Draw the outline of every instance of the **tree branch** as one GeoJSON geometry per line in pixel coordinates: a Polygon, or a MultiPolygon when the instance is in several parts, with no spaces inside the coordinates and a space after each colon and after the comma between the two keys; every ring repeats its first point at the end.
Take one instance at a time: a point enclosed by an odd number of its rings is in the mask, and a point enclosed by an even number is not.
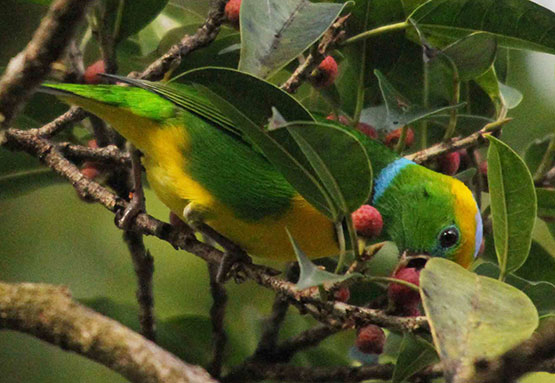
{"type": "Polygon", "coordinates": [[[513,119],[508,118],[503,119],[487,125],[479,131],[472,134],[466,137],[454,139],[446,142],[439,143],[421,151],[407,155],[406,158],[420,164],[428,162],[439,157],[444,154],[478,145],[486,142],[485,136],[499,131],[504,125],[513,119]]]}
{"type": "MultiPolygon", "coordinates": [[[[276,271],[266,267],[253,264],[242,264],[231,270],[232,274],[237,277],[246,277],[281,294],[304,313],[308,313],[323,323],[336,326],[348,323],[353,326],[358,327],[371,323],[397,331],[424,331],[428,329],[428,324],[425,317],[400,317],[387,315],[383,311],[360,307],[334,301],[325,302],[320,300],[318,296],[303,291],[298,292],[294,284],[275,277],[276,271]]],[[[127,207],[128,203],[97,183],[84,177],[76,166],[62,156],[55,146],[46,139],[26,132],[10,128],[6,133],[5,139],[7,148],[25,151],[39,159],[58,174],[70,181],[78,193],[83,197],[101,204],[114,213],[127,207]]],[[[137,215],[133,220],[129,229],[148,235],[152,235],[168,242],[176,248],[180,248],[198,256],[208,262],[220,264],[223,254],[219,250],[197,240],[191,231],[187,232],[160,221],[146,214],[142,213],[137,215]]]]}
{"type": "Polygon", "coordinates": [[[281,87],[284,90],[289,93],[295,93],[305,80],[309,79],[310,75],[318,66],[325,57],[327,53],[331,51],[342,39],[344,37],[343,26],[350,15],[341,17],[327,30],[317,47],[315,47],[304,61],[281,87]]]}
{"type": "Polygon", "coordinates": [[[42,284],[9,284],[0,282],[0,329],[8,329],[30,334],[63,349],[74,352],[96,361],[121,374],[132,382],[189,383],[216,383],[202,367],[186,364],[168,352],[117,322],[101,315],[73,301],[66,288],[42,284]]]}
{"type": "Polygon", "coordinates": [[[215,39],[219,31],[221,25],[225,17],[224,10],[227,0],[216,0],[205,22],[197,31],[193,36],[185,36],[179,43],[172,46],[165,54],[150,65],[137,77],[154,81],[161,80],[169,72],[176,68],[180,64],[183,57],[194,50],[207,45],[215,39]]]}
{"type": "Polygon", "coordinates": [[[51,6],[47,14],[36,31],[33,37],[24,50],[11,60],[3,76],[0,80],[0,122],[2,127],[7,128],[23,104],[50,71],[50,64],[62,56],[71,38],[76,27],[81,20],[87,7],[91,0],[57,0],[51,6]]]}

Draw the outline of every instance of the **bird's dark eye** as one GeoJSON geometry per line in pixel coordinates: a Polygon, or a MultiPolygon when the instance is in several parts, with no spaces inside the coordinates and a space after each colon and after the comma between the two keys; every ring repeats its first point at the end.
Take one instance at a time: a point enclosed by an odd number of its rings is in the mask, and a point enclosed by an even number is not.
{"type": "Polygon", "coordinates": [[[457,228],[455,227],[448,227],[441,232],[439,236],[439,242],[441,247],[444,248],[449,248],[453,246],[458,243],[459,237],[459,232],[457,228]]]}

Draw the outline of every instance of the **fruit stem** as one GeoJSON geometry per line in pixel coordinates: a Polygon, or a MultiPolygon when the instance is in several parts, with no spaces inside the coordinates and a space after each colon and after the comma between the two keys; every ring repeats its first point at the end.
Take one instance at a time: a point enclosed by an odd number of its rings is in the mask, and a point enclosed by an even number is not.
{"type": "Polygon", "coordinates": [[[407,281],[391,277],[376,276],[372,276],[370,277],[365,277],[364,279],[369,281],[382,282],[394,283],[402,285],[411,289],[415,291],[419,291],[419,287],[416,285],[407,281]]]}
{"type": "Polygon", "coordinates": [[[406,29],[410,26],[410,23],[406,21],[401,22],[387,25],[376,28],[369,30],[354,36],[344,41],[341,45],[347,45],[369,38],[394,31],[406,29]]]}

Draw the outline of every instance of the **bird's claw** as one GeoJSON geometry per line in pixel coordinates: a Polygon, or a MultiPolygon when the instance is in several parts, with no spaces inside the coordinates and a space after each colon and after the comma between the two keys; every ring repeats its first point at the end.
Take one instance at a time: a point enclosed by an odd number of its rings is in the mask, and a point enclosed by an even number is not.
{"type": "Polygon", "coordinates": [[[116,225],[124,230],[129,230],[132,226],[134,220],[140,213],[144,212],[144,199],[139,195],[137,195],[141,193],[134,193],[132,198],[128,205],[124,209],[119,211],[116,215],[116,225]]]}
{"type": "MultiPolygon", "coordinates": [[[[252,260],[247,254],[244,250],[237,248],[226,250],[219,265],[216,276],[216,281],[219,283],[225,283],[229,279],[231,271],[236,268],[241,264],[251,264],[252,260]]],[[[242,278],[236,274],[236,281],[240,282],[242,278]]]]}

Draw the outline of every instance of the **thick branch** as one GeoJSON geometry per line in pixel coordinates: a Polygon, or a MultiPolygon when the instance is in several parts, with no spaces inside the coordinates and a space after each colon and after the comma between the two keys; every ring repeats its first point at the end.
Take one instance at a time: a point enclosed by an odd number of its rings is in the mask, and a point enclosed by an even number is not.
{"type": "Polygon", "coordinates": [[[24,50],[11,60],[0,82],[0,121],[5,129],[6,128],[35,88],[42,82],[50,70],[50,64],[57,60],[63,53],[71,38],[76,27],[81,20],[87,7],[91,0],[57,0],[51,6],[47,14],[36,31],[33,37],[24,50]]]}
{"type": "Polygon", "coordinates": [[[124,231],[124,238],[130,252],[138,282],[136,294],[140,309],[139,320],[141,327],[141,334],[150,340],[155,341],[156,335],[156,331],[154,311],[153,282],[154,260],[150,253],[145,247],[142,235],[132,231],[124,231]]]}
{"type": "Polygon", "coordinates": [[[341,366],[339,367],[305,367],[277,364],[251,364],[248,369],[242,370],[240,374],[231,374],[225,377],[222,381],[226,383],[239,382],[249,382],[265,380],[288,382],[312,382],[316,383],[325,382],[358,382],[371,379],[386,380],[391,379],[393,372],[393,364],[356,367],[341,366]]]}
{"type": "Polygon", "coordinates": [[[66,350],[75,352],[98,362],[119,373],[133,382],[164,382],[216,383],[206,371],[199,367],[184,363],[168,352],[117,322],[101,315],[73,301],[67,289],[43,284],[9,284],[0,282],[0,329],[9,329],[27,333],[66,350]]]}

